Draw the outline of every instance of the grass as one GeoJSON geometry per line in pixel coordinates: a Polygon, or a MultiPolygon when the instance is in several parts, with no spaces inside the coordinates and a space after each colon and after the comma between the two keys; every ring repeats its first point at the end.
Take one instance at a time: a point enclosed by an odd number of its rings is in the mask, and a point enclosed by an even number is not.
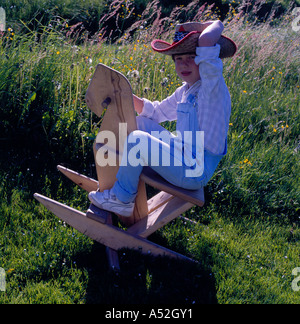
{"type": "MultiPolygon", "coordinates": [[[[101,62],[121,71],[129,78],[135,94],[154,100],[162,100],[180,85],[180,80],[176,77],[172,60],[153,53],[147,40],[155,36],[155,24],[150,28],[133,33],[125,31],[118,42],[110,44],[103,34],[92,37],[77,32],[77,27],[69,26],[67,21],[54,19],[50,25],[40,25],[37,30],[28,30],[28,25],[23,24],[21,30],[27,29],[26,34],[18,34],[17,30],[10,29],[0,37],[0,216],[0,267],[6,271],[7,292],[0,292],[0,303],[141,303],[229,303],[294,304],[300,302],[299,292],[292,291],[293,269],[300,266],[299,253],[300,230],[299,225],[299,110],[300,104],[299,59],[300,34],[292,30],[291,21],[294,17],[287,14],[272,21],[272,17],[264,24],[257,24],[232,8],[225,21],[225,33],[236,41],[239,46],[238,56],[224,62],[224,76],[232,97],[232,112],[228,141],[229,152],[206,189],[206,205],[202,208],[194,207],[184,215],[197,223],[193,224],[179,218],[152,236],[151,240],[198,260],[199,264],[193,265],[162,258],[155,259],[127,250],[119,252],[122,272],[118,275],[108,271],[104,248],[63,223],[33,199],[32,193],[38,192],[83,211],[88,207],[87,194],[59,175],[54,166],[61,163],[88,176],[96,177],[92,151],[92,145],[101,121],[88,110],[83,98],[96,64],[101,62]]],[[[164,30],[164,38],[169,37],[172,26],[164,30]]],[[[210,11],[204,11],[207,20],[213,15],[210,11]]],[[[165,123],[169,129],[174,128],[174,123],[165,123]]]]}

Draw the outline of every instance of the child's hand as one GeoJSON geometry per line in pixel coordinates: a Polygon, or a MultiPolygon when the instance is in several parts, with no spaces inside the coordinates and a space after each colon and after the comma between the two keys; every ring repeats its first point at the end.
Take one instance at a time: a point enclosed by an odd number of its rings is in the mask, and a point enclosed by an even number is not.
{"type": "Polygon", "coordinates": [[[224,24],[220,21],[218,20],[216,21],[204,23],[203,28],[204,26],[204,29],[199,37],[198,42],[198,46],[201,47],[208,47],[215,46],[215,45],[220,38],[222,33],[224,29],[224,24]]]}
{"type": "Polygon", "coordinates": [[[201,23],[201,28],[200,29],[201,33],[209,26],[215,22],[213,21],[207,21],[203,23],[201,23]]]}
{"type": "Polygon", "coordinates": [[[142,99],[134,95],[133,96],[134,105],[135,111],[139,114],[141,114],[143,110],[144,103],[142,99]]]}

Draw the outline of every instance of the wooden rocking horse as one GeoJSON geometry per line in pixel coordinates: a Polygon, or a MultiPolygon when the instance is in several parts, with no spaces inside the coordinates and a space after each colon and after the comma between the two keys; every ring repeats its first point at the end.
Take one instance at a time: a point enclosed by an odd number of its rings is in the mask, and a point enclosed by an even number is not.
{"type": "MultiPolygon", "coordinates": [[[[35,198],[58,217],[75,229],[107,247],[107,253],[110,266],[115,269],[119,269],[118,250],[125,248],[134,249],[146,254],[150,253],[155,256],[165,256],[187,260],[192,260],[186,257],[147,240],[147,237],[195,205],[204,206],[204,193],[203,189],[195,191],[187,190],[177,187],[169,183],[152,170],[146,166],[141,176],[133,214],[130,218],[119,217],[128,227],[127,232],[113,225],[111,213],[90,205],[89,210],[85,213],[36,193],[35,198]],[[147,200],[145,183],[161,191],[151,199],[147,200]]],[[[102,191],[111,188],[115,182],[119,166],[117,157],[122,153],[122,146],[118,143],[126,140],[119,135],[119,123],[127,123],[127,132],[126,137],[133,131],[137,129],[136,118],[133,102],[132,90],[129,82],[122,74],[102,64],[99,64],[89,85],[86,96],[86,101],[89,108],[100,118],[105,111],[99,132],[110,131],[114,133],[117,141],[116,147],[120,148],[118,152],[113,148],[104,153],[106,158],[109,154],[116,154],[116,166],[107,165],[103,167],[96,163],[98,181],[85,176],[59,165],[57,169],[79,186],[88,192],[98,190],[102,191]]],[[[103,143],[98,143],[96,138],[94,146],[95,161],[98,150],[103,149],[103,143]]]]}

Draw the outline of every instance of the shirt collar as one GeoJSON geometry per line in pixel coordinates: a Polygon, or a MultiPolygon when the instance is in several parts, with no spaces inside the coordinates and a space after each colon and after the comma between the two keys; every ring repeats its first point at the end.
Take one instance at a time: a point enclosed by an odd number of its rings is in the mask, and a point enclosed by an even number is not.
{"type": "Polygon", "coordinates": [[[201,80],[198,80],[198,81],[194,83],[190,88],[187,83],[184,83],[184,90],[183,97],[186,98],[187,98],[189,94],[197,94],[201,85],[201,80]]]}

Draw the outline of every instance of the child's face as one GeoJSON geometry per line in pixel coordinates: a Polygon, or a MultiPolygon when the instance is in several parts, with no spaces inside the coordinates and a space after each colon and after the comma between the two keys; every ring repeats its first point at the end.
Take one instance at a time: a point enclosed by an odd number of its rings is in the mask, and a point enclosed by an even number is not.
{"type": "Polygon", "coordinates": [[[196,56],[192,54],[182,54],[178,55],[175,55],[174,57],[176,73],[183,81],[187,82],[189,86],[191,86],[200,79],[199,67],[195,63],[195,58],[196,56]]]}

